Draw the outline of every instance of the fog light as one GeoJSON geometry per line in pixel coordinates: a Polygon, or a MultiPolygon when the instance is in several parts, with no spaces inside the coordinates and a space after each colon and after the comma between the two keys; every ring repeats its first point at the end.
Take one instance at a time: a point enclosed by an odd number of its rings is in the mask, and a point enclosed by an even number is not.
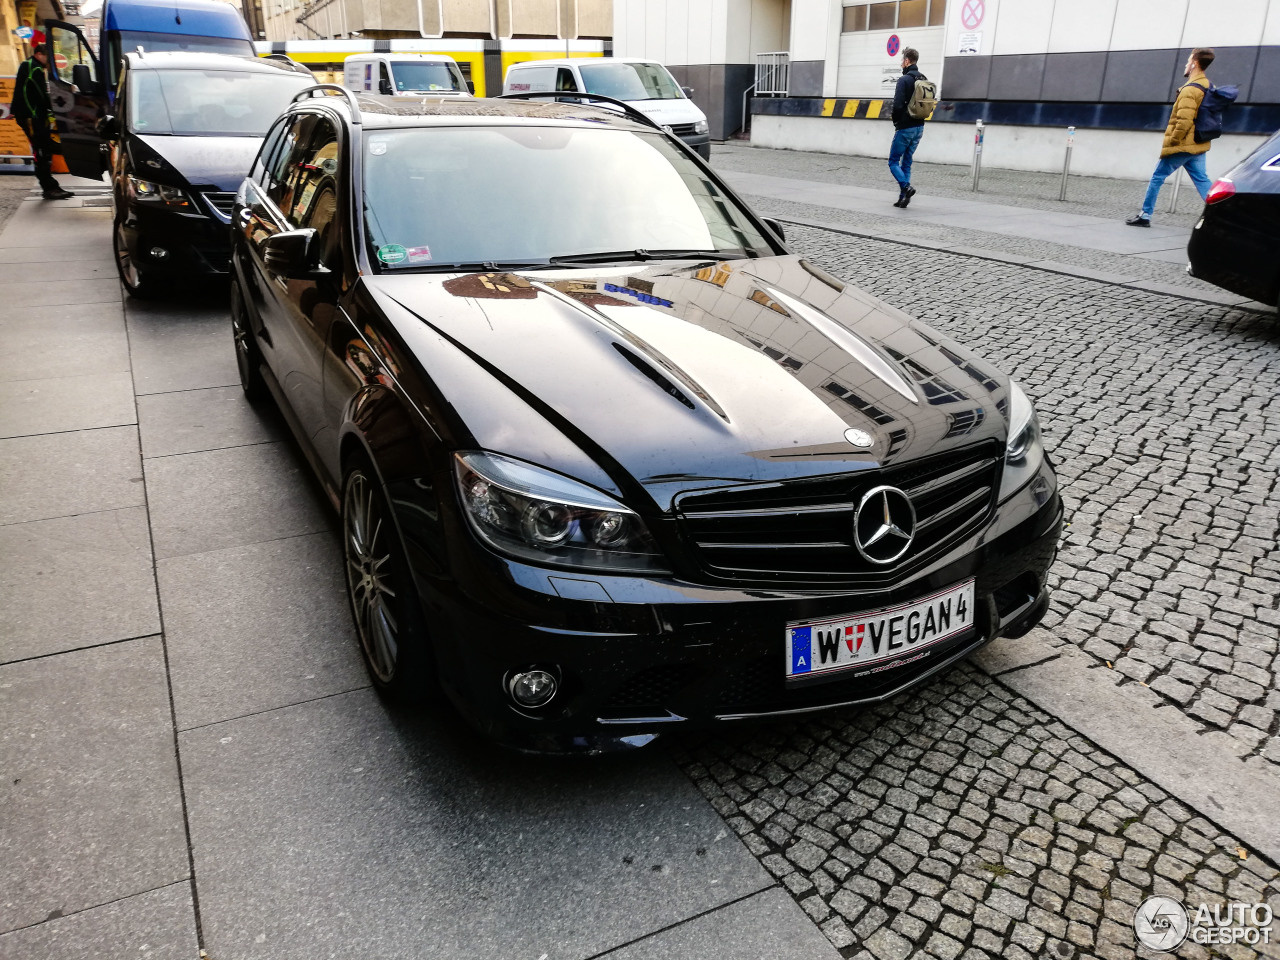
{"type": "Polygon", "coordinates": [[[167,249],[158,246],[154,246],[148,251],[151,258],[158,260],[166,259],[168,255],[167,249]]]}
{"type": "Polygon", "coordinates": [[[558,684],[554,675],[542,669],[533,669],[513,675],[508,686],[510,694],[517,703],[524,707],[540,707],[549,702],[557,692],[558,684]]]}

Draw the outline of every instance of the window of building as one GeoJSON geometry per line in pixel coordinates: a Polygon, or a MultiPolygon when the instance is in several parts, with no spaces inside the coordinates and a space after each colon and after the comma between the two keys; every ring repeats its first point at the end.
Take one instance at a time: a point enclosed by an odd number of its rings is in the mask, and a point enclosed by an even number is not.
{"type": "Polygon", "coordinates": [[[842,33],[943,25],[947,0],[893,0],[893,2],[864,3],[845,6],[843,12],[842,33]]]}

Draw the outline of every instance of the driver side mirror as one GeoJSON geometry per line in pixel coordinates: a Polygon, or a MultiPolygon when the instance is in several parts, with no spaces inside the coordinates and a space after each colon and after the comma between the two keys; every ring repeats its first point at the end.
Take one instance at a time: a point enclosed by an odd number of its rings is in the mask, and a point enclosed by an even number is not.
{"type": "Polygon", "coordinates": [[[291,279],[307,278],[319,269],[318,260],[317,230],[313,228],[301,228],[273,234],[262,241],[261,252],[265,267],[272,273],[291,279]]]}
{"type": "Polygon", "coordinates": [[[680,89],[684,94],[686,98],[692,99],[695,91],[694,88],[687,86],[682,86],[680,89]]]}
{"type": "Polygon", "coordinates": [[[96,92],[96,83],[93,78],[92,72],[89,66],[83,63],[72,65],[72,84],[78,92],[88,94],[96,92]]]}
{"type": "Polygon", "coordinates": [[[768,217],[760,217],[761,221],[775,233],[780,240],[785,240],[785,234],[782,225],[775,219],[768,217]]]}
{"type": "Polygon", "coordinates": [[[105,140],[115,140],[119,138],[119,120],[113,115],[108,114],[99,119],[95,126],[95,131],[99,137],[105,140]]]}
{"type": "Polygon", "coordinates": [[[468,80],[466,82],[466,87],[468,91],[471,95],[475,95],[475,85],[474,81],[468,80]]]}
{"type": "Polygon", "coordinates": [[[388,96],[393,95],[393,88],[390,80],[386,78],[382,78],[379,82],[379,94],[388,96]]]}

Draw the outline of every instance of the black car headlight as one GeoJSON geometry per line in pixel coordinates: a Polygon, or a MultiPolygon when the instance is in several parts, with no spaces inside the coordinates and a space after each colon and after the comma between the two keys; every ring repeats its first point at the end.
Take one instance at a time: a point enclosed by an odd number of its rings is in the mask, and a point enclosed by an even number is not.
{"type": "Polygon", "coordinates": [[[191,212],[194,208],[194,203],[186,191],[178,187],[153,182],[130,176],[128,182],[130,198],[137,202],[182,212],[191,212]]]}
{"type": "Polygon", "coordinates": [[[1033,405],[1023,390],[1015,383],[1011,382],[1009,409],[1009,429],[1005,461],[999,497],[1001,503],[1020,490],[1036,476],[1044,460],[1045,452],[1040,428],[1033,405]]]}
{"type": "Polygon", "coordinates": [[[536,563],[597,569],[613,572],[664,572],[666,568],[659,551],[638,515],[605,493],[552,471],[496,454],[475,451],[455,454],[455,473],[465,514],[477,536],[500,552],[536,563]]]}

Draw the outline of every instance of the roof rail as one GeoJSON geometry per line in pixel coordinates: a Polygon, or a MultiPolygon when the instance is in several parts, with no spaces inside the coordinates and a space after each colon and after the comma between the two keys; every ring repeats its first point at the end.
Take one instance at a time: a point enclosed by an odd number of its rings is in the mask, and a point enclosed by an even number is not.
{"type": "Polygon", "coordinates": [[[294,95],[291,102],[296,103],[304,99],[310,99],[317,95],[328,96],[339,94],[345,97],[352,112],[352,124],[362,124],[362,116],[357,99],[352,91],[339,85],[325,83],[304,88],[294,95]]]}
{"type": "Polygon", "coordinates": [[[262,56],[262,59],[283,63],[295,71],[309,76],[313,76],[312,71],[304,65],[294,60],[284,53],[273,53],[262,56]]]}
{"type": "Polygon", "coordinates": [[[659,130],[664,129],[662,125],[624,101],[602,95],[583,92],[561,91],[544,91],[542,92],[527,92],[504,94],[493,99],[540,99],[551,98],[557,102],[576,103],[583,105],[599,102],[619,107],[627,117],[659,130]]]}

